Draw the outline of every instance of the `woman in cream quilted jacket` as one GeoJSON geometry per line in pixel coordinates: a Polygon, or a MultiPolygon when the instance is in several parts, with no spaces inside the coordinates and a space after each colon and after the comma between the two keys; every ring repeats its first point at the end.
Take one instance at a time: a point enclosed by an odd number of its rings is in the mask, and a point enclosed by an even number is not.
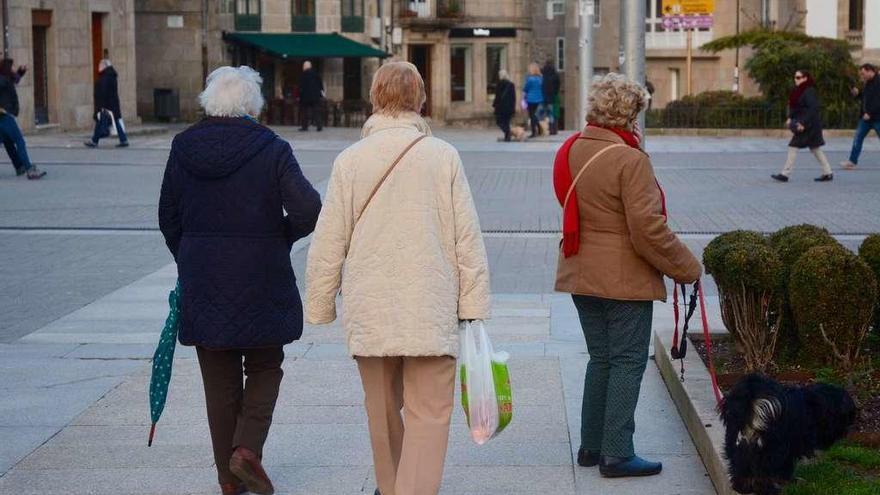
{"type": "Polygon", "coordinates": [[[308,257],[307,274],[306,319],[311,324],[327,324],[336,319],[336,300],[341,288],[342,319],[350,354],[356,359],[363,383],[377,481],[382,495],[426,495],[439,493],[453,404],[459,321],[488,318],[490,305],[488,264],[475,207],[458,152],[450,144],[432,136],[428,126],[418,113],[426,100],[424,82],[413,64],[395,61],[382,66],[375,75],[370,94],[375,113],[364,126],[361,140],[343,151],[336,159],[308,257]]]}

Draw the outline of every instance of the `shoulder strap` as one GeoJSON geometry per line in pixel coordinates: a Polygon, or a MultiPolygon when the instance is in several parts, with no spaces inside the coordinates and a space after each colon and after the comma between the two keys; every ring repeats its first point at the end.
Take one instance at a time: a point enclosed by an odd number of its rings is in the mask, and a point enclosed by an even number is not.
{"type": "Polygon", "coordinates": [[[359,222],[374,197],[391,173],[408,152],[418,143],[428,136],[423,134],[414,140],[400,153],[375,186],[369,196],[355,221],[355,225],[359,222]]]}
{"type": "Polygon", "coordinates": [[[567,206],[569,199],[582,175],[595,160],[611,149],[629,146],[622,144],[614,144],[604,148],[592,156],[580,170],[574,178],[566,194],[563,205],[563,212],[567,206]]]}

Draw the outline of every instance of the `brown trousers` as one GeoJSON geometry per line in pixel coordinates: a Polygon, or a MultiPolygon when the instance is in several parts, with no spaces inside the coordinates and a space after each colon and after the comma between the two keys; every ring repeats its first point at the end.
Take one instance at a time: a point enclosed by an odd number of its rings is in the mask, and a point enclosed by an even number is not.
{"type": "Polygon", "coordinates": [[[198,347],[197,353],[204,384],[208,419],[219,483],[239,483],[237,479],[229,470],[229,461],[235,448],[239,446],[247,448],[260,456],[269,431],[283,373],[281,367],[284,357],[283,347],[256,349],[216,351],[198,347]],[[246,383],[243,374],[247,377],[246,383]]]}
{"type": "Polygon", "coordinates": [[[450,421],[454,400],[456,360],[448,356],[438,357],[356,357],[363,384],[377,483],[381,495],[435,495],[439,492],[447,449],[450,421]]]}

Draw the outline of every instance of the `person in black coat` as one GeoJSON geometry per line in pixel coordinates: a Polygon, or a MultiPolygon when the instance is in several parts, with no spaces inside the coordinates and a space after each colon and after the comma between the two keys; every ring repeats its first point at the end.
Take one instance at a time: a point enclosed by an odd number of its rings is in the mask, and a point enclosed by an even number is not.
{"type": "Polygon", "coordinates": [[[541,71],[542,75],[542,88],[543,96],[542,113],[548,117],[550,126],[550,134],[554,135],[558,133],[558,129],[555,106],[561,87],[561,79],[552,61],[547,61],[541,71]]]}
{"type": "Polygon", "coordinates": [[[313,121],[318,132],[322,131],[323,125],[323,115],[322,106],[324,98],[324,87],[321,78],[316,69],[313,68],[311,62],[307,61],[303,65],[303,72],[300,79],[300,95],[301,131],[308,131],[309,126],[313,121]]]}
{"type": "Polygon", "coordinates": [[[85,142],[86,147],[97,147],[100,139],[109,136],[111,126],[115,126],[119,140],[118,148],[129,147],[123,121],[118,90],[118,74],[109,59],[102,59],[99,64],[99,75],[94,87],[94,99],[96,124],[93,137],[85,142]]]}
{"type": "Polygon", "coordinates": [[[833,180],[833,174],[827,158],[821,148],[825,144],[820,113],[821,108],[814,81],[808,71],[802,70],[797,70],[794,76],[795,86],[789,97],[788,107],[789,111],[789,117],[786,123],[793,135],[789,145],[788,157],[782,172],[771,176],[775,180],[782,182],[787,182],[794,167],[798,149],[809,148],[822,167],[822,175],[814,180],[818,182],[825,182],[833,180]]]}
{"type": "Polygon", "coordinates": [[[859,98],[861,104],[860,111],[860,116],[849,159],[841,164],[843,169],[851,170],[856,167],[861,153],[864,141],[872,129],[880,138],[880,78],[877,74],[877,67],[867,63],[861,66],[859,72],[860,77],[864,84],[864,89],[852,88],[853,96],[859,98]]]}
{"type": "Polygon", "coordinates": [[[494,113],[498,127],[502,130],[505,142],[511,142],[511,130],[510,123],[515,113],[516,107],[516,92],[514,84],[510,81],[509,74],[504,69],[499,72],[499,79],[495,91],[495,96],[493,102],[494,113]]]}
{"type": "Polygon", "coordinates": [[[290,259],[292,244],[314,231],[321,205],[320,196],[303,175],[289,143],[255,120],[264,104],[259,73],[248,67],[220,67],[210,75],[200,101],[207,117],[174,138],[162,184],[159,205],[159,225],[167,245],[177,264],[181,296],[179,342],[196,348],[204,383],[208,416],[218,477],[223,493],[272,493],[272,484],[261,465],[262,449],[268,433],[282,377],[283,346],[300,338],[303,327],[303,309],[290,259]]]}
{"type": "Polygon", "coordinates": [[[27,71],[26,67],[22,66],[13,71],[14,63],[12,59],[7,58],[0,61],[0,137],[18,176],[26,175],[28,179],[34,180],[43,178],[46,174],[31,163],[24,138],[16,120],[20,110],[16,86],[27,71]]]}

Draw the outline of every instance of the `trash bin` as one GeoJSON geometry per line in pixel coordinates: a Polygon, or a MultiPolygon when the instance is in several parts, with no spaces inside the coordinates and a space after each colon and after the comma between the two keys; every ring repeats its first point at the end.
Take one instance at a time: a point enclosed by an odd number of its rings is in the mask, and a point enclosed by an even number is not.
{"type": "Polygon", "coordinates": [[[179,94],[176,89],[164,88],[154,88],[154,115],[157,120],[169,122],[178,120],[180,117],[180,109],[179,94]]]}

